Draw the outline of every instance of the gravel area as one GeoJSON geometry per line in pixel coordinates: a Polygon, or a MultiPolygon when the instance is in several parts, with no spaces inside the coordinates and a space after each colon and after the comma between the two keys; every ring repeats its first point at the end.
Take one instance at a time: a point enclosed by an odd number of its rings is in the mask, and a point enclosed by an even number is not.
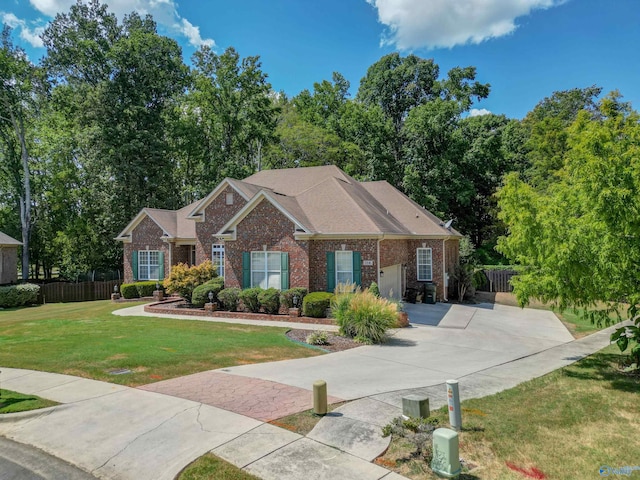
{"type": "MultiPolygon", "coordinates": [[[[328,339],[329,345],[317,345],[321,348],[333,352],[345,350],[358,347],[364,345],[351,339],[333,334],[329,332],[328,339]]],[[[291,339],[299,342],[306,343],[306,338],[313,331],[298,329],[292,329],[285,334],[291,339]]]]}

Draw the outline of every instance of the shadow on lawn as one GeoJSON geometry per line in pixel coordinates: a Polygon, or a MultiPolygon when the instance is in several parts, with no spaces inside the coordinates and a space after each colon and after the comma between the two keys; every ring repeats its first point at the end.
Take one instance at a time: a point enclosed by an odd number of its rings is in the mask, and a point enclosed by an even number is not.
{"type": "Polygon", "coordinates": [[[568,377],[589,380],[609,382],[611,388],[626,392],[637,392],[640,387],[640,376],[637,374],[631,374],[625,373],[618,369],[618,365],[626,357],[616,354],[596,353],[562,370],[563,375],[568,377]]]}
{"type": "Polygon", "coordinates": [[[0,397],[0,409],[23,402],[28,401],[35,401],[38,399],[34,397],[16,398],[5,398],[1,396],[0,397]]]}

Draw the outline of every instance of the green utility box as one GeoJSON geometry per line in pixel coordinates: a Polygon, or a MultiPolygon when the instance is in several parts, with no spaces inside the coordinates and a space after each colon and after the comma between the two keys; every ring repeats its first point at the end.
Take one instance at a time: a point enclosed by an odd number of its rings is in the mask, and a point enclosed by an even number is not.
{"type": "Polygon", "coordinates": [[[461,472],[461,465],[459,459],[459,444],[458,433],[452,430],[444,428],[438,428],[433,433],[433,458],[431,464],[431,468],[436,475],[447,478],[457,478],[461,472]]]}
{"type": "Polygon", "coordinates": [[[424,292],[423,303],[431,304],[435,304],[436,302],[436,286],[433,284],[426,284],[424,287],[424,292]]]}

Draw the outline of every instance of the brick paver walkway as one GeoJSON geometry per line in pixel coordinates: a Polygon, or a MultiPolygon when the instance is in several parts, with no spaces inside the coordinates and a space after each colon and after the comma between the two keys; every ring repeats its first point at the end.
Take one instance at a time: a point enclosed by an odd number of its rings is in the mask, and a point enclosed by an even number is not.
{"type": "MultiPolygon", "coordinates": [[[[259,420],[267,422],[295,413],[313,408],[313,400],[312,391],[265,380],[229,374],[217,371],[209,371],[163,381],[139,387],[140,389],[192,400],[234,412],[259,420]]],[[[329,396],[328,401],[332,403],[343,401],[339,398],[329,396]]]]}

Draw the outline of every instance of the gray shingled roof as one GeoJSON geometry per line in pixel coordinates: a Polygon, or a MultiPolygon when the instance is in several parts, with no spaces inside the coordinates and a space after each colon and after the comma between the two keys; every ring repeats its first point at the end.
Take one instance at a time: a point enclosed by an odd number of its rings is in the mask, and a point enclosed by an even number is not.
{"type": "Polygon", "coordinates": [[[0,246],[21,246],[22,242],[19,241],[2,232],[0,232],[0,246]]]}
{"type": "MultiPolygon", "coordinates": [[[[330,235],[344,235],[349,234],[368,235],[433,236],[461,236],[456,230],[444,228],[443,221],[410,199],[385,181],[367,182],[358,182],[334,165],[324,166],[261,171],[243,180],[224,179],[247,199],[253,198],[262,190],[284,210],[297,220],[310,233],[330,235]]],[[[196,239],[195,222],[187,216],[196,209],[202,210],[210,200],[206,199],[186,206],[178,211],[145,208],[143,212],[155,221],[171,238],[196,239]]]]}

